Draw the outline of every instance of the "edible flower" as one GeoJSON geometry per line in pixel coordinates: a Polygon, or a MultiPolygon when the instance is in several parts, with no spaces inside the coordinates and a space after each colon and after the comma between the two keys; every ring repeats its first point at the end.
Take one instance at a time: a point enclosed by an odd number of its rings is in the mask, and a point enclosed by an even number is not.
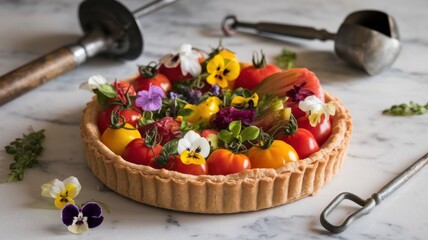
{"type": "Polygon", "coordinates": [[[324,113],[327,119],[328,119],[330,115],[334,115],[335,113],[335,106],[333,102],[331,100],[329,103],[325,103],[322,101],[317,97],[313,95],[306,97],[304,101],[299,102],[299,108],[303,111],[309,114],[309,121],[311,126],[315,127],[321,121],[321,117],[324,113]]]}
{"type": "Polygon", "coordinates": [[[192,46],[189,44],[183,44],[180,48],[178,53],[172,54],[168,54],[161,58],[159,62],[168,68],[174,68],[180,65],[181,71],[184,77],[188,74],[194,77],[200,76],[202,69],[199,60],[200,56],[198,52],[192,49],[192,46]]]}
{"type": "Polygon", "coordinates": [[[239,75],[240,71],[240,67],[239,62],[235,59],[226,59],[221,55],[218,54],[209,61],[207,65],[207,71],[209,74],[206,80],[211,85],[217,84],[222,88],[226,88],[229,84],[228,82],[236,79],[239,75]]]}
{"type": "Polygon", "coordinates": [[[210,145],[207,139],[203,138],[197,133],[193,131],[188,131],[183,138],[178,141],[178,145],[177,150],[180,155],[181,161],[185,164],[205,164],[205,158],[209,156],[210,150],[210,145]]]}
{"type": "Polygon", "coordinates": [[[192,109],[193,111],[190,115],[186,117],[187,121],[193,124],[198,124],[203,123],[208,124],[210,121],[213,115],[215,115],[220,109],[219,105],[223,103],[222,102],[219,97],[213,96],[209,97],[205,100],[197,105],[189,104],[185,104],[184,108],[192,109]]]}
{"type": "Polygon", "coordinates": [[[239,96],[235,96],[232,98],[231,105],[234,106],[242,106],[250,102],[251,101],[253,106],[257,106],[258,104],[259,97],[257,93],[255,93],[250,97],[239,96]]]}
{"type": "Polygon", "coordinates": [[[85,89],[91,91],[95,90],[93,89],[97,89],[101,86],[99,85],[106,84],[107,82],[107,81],[103,76],[99,75],[94,75],[89,78],[87,82],[82,83],[79,87],[81,89],[85,89]]]}
{"type": "Polygon", "coordinates": [[[62,181],[55,179],[48,183],[42,185],[41,188],[42,190],[41,195],[45,197],[53,198],[55,199],[54,203],[56,207],[61,209],[68,203],[74,204],[74,198],[78,195],[81,189],[81,186],[77,178],[72,176],[62,181]]]}
{"type": "Polygon", "coordinates": [[[255,119],[256,115],[255,111],[252,109],[239,109],[232,107],[226,107],[217,112],[212,122],[216,127],[220,129],[224,129],[228,127],[231,122],[240,120],[244,126],[248,126],[252,125],[253,120],[255,119]]]}
{"type": "Polygon", "coordinates": [[[140,107],[145,111],[155,111],[160,109],[162,105],[162,99],[166,97],[164,92],[161,88],[157,86],[151,85],[148,91],[146,90],[139,91],[137,97],[135,101],[136,106],[140,107]]]}
{"type": "Polygon", "coordinates": [[[86,232],[89,228],[93,228],[99,226],[103,222],[102,209],[97,203],[93,202],[87,202],[82,208],[78,208],[75,204],[67,204],[62,210],[61,216],[63,223],[67,226],[69,231],[75,234],[80,234],[86,232]]]}
{"type": "Polygon", "coordinates": [[[232,59],[237,60],[237,56],[234,54],[236,53],[234,53],[229,50],[225,49],[221,49],[218,54],[222,56],[223,58],[231,60],[232,59]]]}

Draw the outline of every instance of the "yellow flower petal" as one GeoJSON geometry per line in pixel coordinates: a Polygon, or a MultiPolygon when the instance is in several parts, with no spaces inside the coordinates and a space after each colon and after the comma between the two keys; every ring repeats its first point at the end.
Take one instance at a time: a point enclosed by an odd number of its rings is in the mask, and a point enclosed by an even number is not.
{"type": "Polygon", "coordinates": [[[224,59],[237,60],[237,59],[236,55],[232,52],[226,49],[222,49],[219,53],[219,55],[221,55],[224,59]]]}
{"type": "Polygon", "coordinates": [[[76,202],[71,198],[63,195],[59,195],[55,198],[55,202],[54,203],[56,207],[60,209],[64,208],[65,205],[69,203],[73,204],[76,202]]]}
{"type": "Polygon", "coordinates": [[[222,56],[218,55],[216,55],[208,62],[207,67],[207,72],[210,73],[211,73],[225,69],[224,68],[224,58],[222,56]]]}
{"type": "Polygon", "coordinates": [[[185,150],[180,154],[180,158],[183,163],[187,165],[190,164],[204,164],[205,162],[205,158],[202,157],[202,155],[193,151],[189,151],[185,150]]]}
{"type": "Polygon", "coordinates": [[[69,197],[74,198],[77,196],[80,190],[75,184],[70,184],[65,187],[66,189],[66,193],[69,197]]]}
{"type": "Polygon", "coordinates": [[[241,96],[234,96],[231,102],[232,107],[233,106],[237,106],[246,104],[248,102],[247,98],[245,98],[241,96]]]}
{"type": "Polygon", "coordinates": [[[255,93],[251,96],[251,100],[253,100],[254,107],[255,106],[257,106],[258,105],[259,97],[257,93],[255,93]]]}
{"type": "Polygon", "coordinates": [[[238,77],[240,73],[240,66],[239,62],[235,60],[230,60],[224,68],[223,72],[223,76],[228,80],[226,81],[232,81],[238,78],[238,77]]]}
{"type": "Polygon", "coordinates": [[[308,118],[310,122],[310,125],[313,127],[315,127],[319,122],[320,124],[322,112],[311,112],[311,113],[308,118]]]}

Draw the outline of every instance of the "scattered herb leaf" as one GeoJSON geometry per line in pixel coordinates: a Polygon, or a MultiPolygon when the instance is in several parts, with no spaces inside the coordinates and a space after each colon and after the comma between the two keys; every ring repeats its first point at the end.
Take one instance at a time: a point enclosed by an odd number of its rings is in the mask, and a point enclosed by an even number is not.
{"type": "Polygon", "coordinates": [[[403,103],[398,105],[394,105],[389,108],[390,109],[384,109],[382,113],[386,115],[399,116],[404,116],[421,115],[427,113],[428,113],[428,103],[424,105],[421,105],[410,100],[409,104],[403,103]]]}
{"type": "Polygon", "coordinates": [[[17,138],[13,141],[7,146],[5,146],[6,153],[13,155],[14,163],[10,164],[10,168],[11,172],[8,177],[8,182],[19,181],[23,179],[25,169],[30,168],[39,163],[37,159],[41,153],[43,149],[42,144],[45,138],[44,129],[38,131],[29,133],[28,135],[23,134],[23,138],[17,138]]]}
{"type": "Polygon", "coordinates": [[[295,67],[296,59],[297,58],[296,53],[293,52],[287,49],[283,49],[280,55],[276,57],[276,62],[279,67],[283,69],[290,69],[295,67]]]}

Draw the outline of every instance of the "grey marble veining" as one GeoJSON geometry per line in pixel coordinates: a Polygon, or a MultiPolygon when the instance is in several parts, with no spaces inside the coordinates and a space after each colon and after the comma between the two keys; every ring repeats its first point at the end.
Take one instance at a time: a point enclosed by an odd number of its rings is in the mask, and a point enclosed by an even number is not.
{"type": "MultiPolygon", "coordinates": [[[[426,12],[428,2],[424,0],[401,1],[397,0],[362,1],[270,0],[266,1],[248,0],[198,0],[181,0],[174,5],[147,16],[141,20],[145,39],[145,52],[139,59],[129,62],[98,58],[92,59],[80,67],[1,107],[0,144],[1,148],[26,131],[30,125],[35,129],[46,129],[45,153],[40,158],[41,166],[27,171],[23,182],[5,183],[11,158],[0,150],[0,239],[176,239],[344,239],[425,239],[428,232],[428,210],[426,206],[428,170],[424,169],[371,213],[357,222],[345,232],[336,235],[326,232],[319,223],[319,216],[324,207],[340,192],[350,191],[366,199],[427,151],[428,115],[400,118],[381,115],[381,111],[395,104],[412,100],[423,104],[428,102],[428,70],[426,59],[428,48],[428,16],[426,12]],[[86,165],[79,129],[81,112],[92,94],[78,89],[79,84],[92,75],[101,74],[111,80],[123,78],[135,73],[137,64],[144,64],[178,48],[184,42],[207,50],[216,46],[222,35],[219,27],[223,16],[233,13],[244,21],[273,21],[310,26],[335,32],[347,14],[358,9],[377,9],[386,11],[396,18],[400,31],[403,47],[400,56],[390,69],[376,76],[369,76],[350,67],[333,54],[334,43],[280,38],[257,37],[251,34],[239,34],[231,38],[223,38],[223,44],[236,52],[241,61],[250,61],[253,51],[263,50],[270,61],[285,47],[298,53],[298,67],[307,67],[316,73],[325,89],[338,96],[353,116],[353,132],[347,160],[340,171],[317,195],[283,206],[257,212],[216,216],[175,212],[146,206],[125,198],[104,187],[92,174],[86,165]],[[40,185],[54,178],[64,179],[71,175],[76,176],[84,186],[76,201],[83,202],[94,198],[108,204],[113,212],[105,214],[105,223],[79,237],[71,235],[60,221],[58,210],[53,209],[50,200],[40,197],[40,185]]],[[[77,17],[78,1],[60,0],[5,0],[0,2],[0,74],[4,74],[26,62],[61,45],[75,41],[81,33],[77,17]]],[[[132,9],[148,1],[128,0],[123,2],[132,9]]],[[[348,213],[354,208],[350,207],[341,210],[348,213]]]]}

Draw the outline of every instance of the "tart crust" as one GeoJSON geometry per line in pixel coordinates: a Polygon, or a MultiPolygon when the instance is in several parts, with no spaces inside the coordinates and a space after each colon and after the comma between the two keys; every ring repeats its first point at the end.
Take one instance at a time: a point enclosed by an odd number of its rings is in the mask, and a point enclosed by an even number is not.
{"type": "Polygon", "coordinates": [[[325,93],[326,101],[334,101],[336,106],[336,113],[332,121],[332,134],[319,150],[308,158],[287,164],[277,169],[252,169],[225,176],[209,175],[196,176],[163,169],[155,169],[148,166],[138,165],[125,161],[122,157],[115,154],[100,141],[100,135],[97,125],[97,119],[101,110],[95,98],[84,109],[81,121],[81,136],[85,149],[87,164],[95,176],[108,187],[117,193],[144,204],[172,210],[188,212],[218,214],[254,211],[286,204],[317,193],[338,171],[346,157],[352,126],[351,118],[349,113],[335,96],[325,93]]]}

